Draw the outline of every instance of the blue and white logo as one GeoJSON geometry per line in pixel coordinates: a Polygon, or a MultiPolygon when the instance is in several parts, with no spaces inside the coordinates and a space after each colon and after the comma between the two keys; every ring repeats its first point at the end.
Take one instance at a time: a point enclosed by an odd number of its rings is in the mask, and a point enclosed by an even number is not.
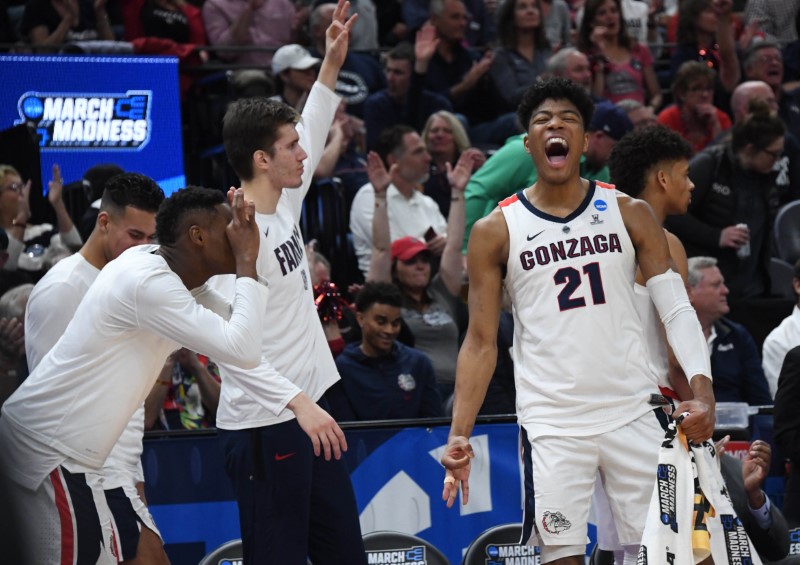
{"type": "Polygon", "coordinates": [[[594,201],[594,206],[597,210],[602,212],[606,210],[608,206],[606,202],[601,199],[599,199],[594,201]]]}

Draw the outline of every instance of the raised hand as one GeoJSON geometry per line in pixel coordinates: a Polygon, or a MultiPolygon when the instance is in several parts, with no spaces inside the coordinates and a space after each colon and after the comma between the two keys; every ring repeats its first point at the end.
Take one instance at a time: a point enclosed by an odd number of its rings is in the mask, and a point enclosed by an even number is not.
{"type": "Polygon", "coordinates": [[[358,16],[354,14],[348,18],[347,15],[350,9],[350,1],[340,0],[333,14],[332,22],[326,31],[326,58],[329,58],[339,69],[343,63],[347,54],[349,38],[349,33],[358,16]]]}
{"type": "Polygon", "coordinates": [[[754,508],[757,508],[764,504],[763,498],[760,494],[762,485],[769,472],[771,461],[771,448],[769,444],[761,440],[756,440],[751,444],[748,452],[743,462],[742,470],[744,487],[749,497],[755,497],[761,501],[757,506],[750,505],[754,508]]]}
{"type": "Polygon", "coordinates": [[[246,202],[244,196],[244,190],[240,188],[228,190],[228,199],[232,212],[232,218],[225,230],[238,266],[240,264],[254,267],[258,254],[260,235],[255,220],[255,205],[252,201],[246,202]]]}
{"type": "Polygon", "coordinates": [[[416,33],[414,48],[415,54],[415,60],[427,62],[435,54],[439,41],[436,35],[436,29],[430,22],[426,22],[416,33]]]}
{"type": "Polygon", "coordinates": [[[51,205],[55,206],[63,201],[63,181],[59,165],[55,163],[52,168],[52,178],[48,183],[48,200],[51,205]]]}
{"type": "Polygon", "coordinates": [[[485,161],[485,157],[480,150],[474,148],[470,148],[462,152],[454,168],[448,161],[446,164],[447,178],[451,189],[463,192],[471,177],[473,171],[485,161]]]}
{"type": "Polygon", "coordinates": [[[391,170],[387,171],[383,162],[379,155],[375,151],[370,151],[367,156],[366,172],[369,180],[373,187],[376,196],[383,195],[392,181],[391,175],[396,171],[397,164],[392,165],[391,170]]]}
{"type": "Polygon", "coordinates": [[[442,497],[448,508],[452,507],[459,489],[462,493],[462,504],[467,505],[469,497],[469,477],[471,466],[471,460],[474,456],[473,450],[466,437],[462,436],[454,436],[449,438],[447,446],[441,460],[442,465],[446,468],[442,497]]]}

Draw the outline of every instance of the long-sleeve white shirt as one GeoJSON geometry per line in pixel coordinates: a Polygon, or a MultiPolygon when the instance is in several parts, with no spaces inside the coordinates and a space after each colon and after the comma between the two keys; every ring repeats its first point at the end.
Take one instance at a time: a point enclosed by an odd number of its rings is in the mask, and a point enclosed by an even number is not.
{"type": "MultiPolygon", "coordinates": [[[[236,278],[236,293],[228,322],[198,302],[162,257],[154,253],[156,247],[147,245],[129,249],[103,269],[78,307],[62,338],[3,406],[0,422],[0,464],[11,479],[28,488],[35,489],[58,464],[82,472],[99,469],[134,413],[149,393],[168,355],[178,347],[185,347],[223,361],[247,367],[256,367],[260,357],[261,332],[268,293],[266,287],[247,277],[236,278]]],[[[214,295],[202,286],[196,294],[210,299],[214,295]]]]}
{"type": "Polygon", "coordinates": [[[791,315],[786,318],[768,335],[763,344],[762,365],[773,400],[776,393],[781,369],[786,355],[790,349],[800,345],[800,307],[795,306],[791,315]]]}

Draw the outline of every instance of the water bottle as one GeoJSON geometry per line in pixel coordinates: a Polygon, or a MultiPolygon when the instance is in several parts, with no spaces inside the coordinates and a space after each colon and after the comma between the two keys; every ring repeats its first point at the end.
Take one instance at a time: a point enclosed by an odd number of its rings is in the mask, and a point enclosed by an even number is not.
{"type": "MultiPolygon", "coordinates": [[[[737,249],[737,256],[742,259],[749,257],[751,253],[751,249],[749,237],[748,236],[748,240],[737,249]]],[[[740,223],[735,226],[738,228],[746,229],[749,227],[744,223],[740,223]]]]}

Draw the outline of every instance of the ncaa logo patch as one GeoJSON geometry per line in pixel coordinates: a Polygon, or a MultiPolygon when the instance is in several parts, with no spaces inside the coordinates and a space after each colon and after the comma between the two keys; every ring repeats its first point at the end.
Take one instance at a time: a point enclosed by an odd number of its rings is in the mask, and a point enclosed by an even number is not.
{"type": "Polygon", "coordinates": [[[604,200],[600,199],[594,201],[594,207],[599,211],[604,211],[607,209],[608,205],[604,200]]]}

